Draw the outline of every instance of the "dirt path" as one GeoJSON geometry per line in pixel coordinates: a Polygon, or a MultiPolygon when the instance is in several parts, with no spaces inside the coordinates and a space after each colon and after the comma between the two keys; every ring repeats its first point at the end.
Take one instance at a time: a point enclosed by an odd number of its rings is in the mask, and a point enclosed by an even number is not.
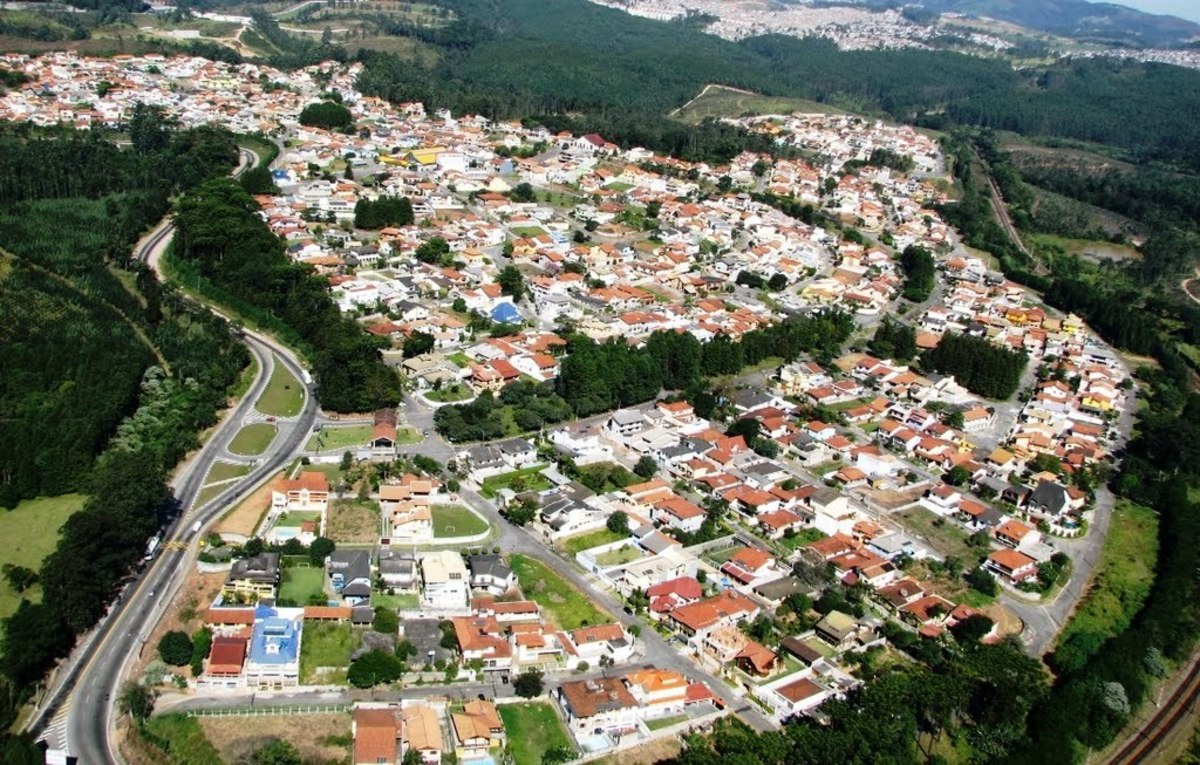
{"type": "Polygon", "coordinates": [[[668,117],[674,117],[710,92],[711,89],[716,88],[745,95],[754,96],[761,95],[753,92],[725,85],[717,84],[707,84],[698,95],[683,105],[675,109],[668,113],[668,117]]]}

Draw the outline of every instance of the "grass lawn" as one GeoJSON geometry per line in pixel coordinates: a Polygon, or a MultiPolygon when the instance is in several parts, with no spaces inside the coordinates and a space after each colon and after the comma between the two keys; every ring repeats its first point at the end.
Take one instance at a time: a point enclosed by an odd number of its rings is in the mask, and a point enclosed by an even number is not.
{"type": "Polygon", "coordinates": [[[629,534],[617,534],[605,528],[561,540],[563,550],[572,556],[581,551],[608,544],[627,538],[629,534]]]}
{"type": "Polygon", "coordinates": [[[646,726],[653,731],[665,728],[687,721],[689,717],[683,714],[646,721],[646,726]]]}
{"type": "Polygon", "coordinates": [[[351,654],[361,642],[361,637],[350,625],[327,622],[308,622],[304,627],[301,642],[300,673],[300,683],[305,684],[316,681],[332,684],[345,684],[351,654]],[[339,668],[334,670],[321,672],[318,668],[339,668]]]}
{"type": "MultiPolygon", "coordinates": [[[[324,595],[324,571],[318,567],[294,567],[285,567],[282,572],[282,577],[279,595],[280,600],[292,600],[299,606],[307,605],[310,595],[324,595]]],[[[303,639],[307,640],[307,631],[303,639]]]]}
{"type": "Polygon", "coordinates": [[[250,472],[251,466],[219,461],[215,461],[212,465],[205,479],[206,484],[215,483],[245,476],[250,472]]]}
{"type": "Polygon", "coordinates": [[[367,500],[335,500],[330,503],[327,515],[326,534],[336,543],[377,543],[381,532],[381,514],[378,502],[367,500]]]}
{"type": "Polygon", "coordinates": [[[411,427],[401,427],[397,429],[397,436],[396,441],[397,445],[407,445],[419,443],[423,440],[423,437],[418,429],[411,427]]]}
{"type": "Polygon", "coordinates": [[[1119,500],[1114,510],[1109,530],[1103,544],[1100,560],[1089,589],[1059,636],[1057,645],[1062,646],[1072,639],[1084,645],[1120,634],[1129,627],[1133,616],[1141,607],[1154,580],[1154,571],[1158,550],[1158,516],[1149,508],[1119,500]]]}
{"type": "Polygon", "coordinates": [[[337,450],[344,451],[349,447],[358,446],[366,443],[372,439],[373,425],[366,424],[342,427],[325,427],[309,439],[305,447],[306,451],[318,451],[337,450]]]}
{"type": "Polygon", "coordinates": [[[284,527],[298,527],[307,521],[319,521],[321,513],[318,511],[294,511],[282,513],[276,522],[276,525],[284,527]]]}
{"type": "Polygon", "coordinates": [[[596,557],[596,562],[603,566],[615,566],[625,564],[643,557],[638,548],[634,546],[626,546],[614,550],[608,551],[596,557]]]}
{"type": "MultiPolygon", "coordinates": [[[[0,539],[4,540],[0,563],[26,567],[35,571],[39,570],[43,561],[56,547],[58,540],[58,531],[70,516],[81,509],[87,497],[81,494],[65,494],[54,497],[46,497],[24,500],[11,510],[0,510],[0,539]]],[[[6,582],[0,581],[0,618],[10,616],[19,605],[22,595],[14,591],[6,582]]],[[[35,602],[40,601],[41,590],[37,584],[24,593],[25,597],[35,602]]]]}
{"type": "Polygon", "coordinates": [[[627,191],[635,187],[631,184],[620,182],[612,182],[603,187],[606,189],[621,192],[627,191]]]}
{"type": "Polygon", "coordinates": [[[239,455],[252,456],[261,454],[269,447],[277,432],[276,426],[268,423],[254,423],[244,426],[234,437],[228,447],[230,452],[239,455]]]}
{"type": "Polygon", "coordinates": [[[547,233],[543,228],[536,226],[523,226],[519,227],[514,227],[512,230],[513,234],[520,237],[529,238],[543,235],[547,233]]]}
{"type": "Polygon", "coordinates": [[[461,369],[469,367],[471,362],[470,358],[466,356],[463,352],[459,351],[448,355],[446,358],[461,369]]]}
{"type": "Polygon", "coordinates": [[[727,548],[705,551],[702,555],[703,558],[718,567],[728,561],[741,549],[742,545],[735,544],[727,548]]]}
{"type": "Polygon", "coordinates": [[[588,598],[539,561],[522,555],[512,555],[510,562],[525,596],[535,601],[561,629],[570,630],[587,625],[605,624],[611,621],[611,616],[595,607],[588,598]]]}
{"type": "Polygon", "coordinates": [[[472,536],[486,532],[489,528],[488,522],[466,507],[459,505],[438,505],[431,508],[433,532],[435,538],[472,536]]]}
{"type": "Polygon", "coordinates": [[[988,548],[972,547],[967,544],[967,532],[954,521],[941,518],[931,511],[922,507],[915,507],[892,515],[918,538],[922,539],[938,553],[944,556],[954,556],[963,562],[964,570],[969,570],[977,566],[989,552],[988,548]]]}
{"type": "Polygon", "coordinates": [[[470,398],[474,395],[469,387],[461,383],[457,383],[452,385],[442,387],[436,390],[429,390],[424,393],[425,397],[431,401],[438,403],[452,403],[465,400],[470,398]]]}
{"type": "Polygon", "coordinates": [[[795,535],[791,536],[786,535],[774,541],[787,548],[793,550],[807,545],[827,537],[824,533],[814,528],[806,528],[798,531],[795,535]]]}
{"type": "Polygon", "coordinates": [[[544,752],[559,747],[574,749],[571,740],[550,703],[542,701],[498,705],[498,711],[503,721],[508,740],[508,747],[513,757],[514,765],[540,765],[544,752]]]}
{"type": "Polygon", "coordinates": [[[420,601],[419,595],[415,593],[402,593],[394,595],[389,595],[385,593],[373,592],[371,598],[372,605],[376,607],[386,607],[394,610],[409,609],[418,608],[420,601]]]}
{"type": "Polygon", "coordinates": [[[168,747],[166,751],[157,748],[156,744],[147,742],[164,756],[161,761],[175,765],[221,765],[222,761],[218,751],[206,737],[197,719],[179,713],[152,717],[146,723],[146,730],[155,737],[166,742],[168,747]]]}
{"type": "Polygon", "coordinates": [[[481,494],[489,499],[495,497],[501,489],[513,487],[514,480],[520,479],[521,491],[540,491],[551,487],[550,481],[540,474],[547,465],[541,464],[527,468],[491,477],[484,480],[481,486],[481,494]]]}
{"type": "Polygon", "coordinates": [[[303,386],[277,358],[268,384],[256,404],[258,411],[269,415],[289,417],[299,414],[303,401],[303,386]]]}

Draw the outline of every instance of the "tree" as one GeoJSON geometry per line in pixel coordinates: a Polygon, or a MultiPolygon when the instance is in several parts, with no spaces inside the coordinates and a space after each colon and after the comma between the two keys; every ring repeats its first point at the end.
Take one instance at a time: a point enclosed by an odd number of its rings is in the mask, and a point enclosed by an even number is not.
{"type": "Polygon", "coordinates": [[[752,173],[759,178],[763,177],[771,167],[771,164],[768,160],[760,158],[752,165],[752,173]]]}
{"type": "Polygon", "coordinates": [[[975,614],[959,622],[950,630],[958,642],[969,644],[977,643],[983,638],[990,633],[994,625],[993,620],[982,614],[975,614]]]}
{"type": "Polygon", "coordinates": [[[191,638],[184,632],[176,630],[167,632],[160,640],[158,644],[158,651],[163,661],[172,666],[183,666],[191,663],[193,651],[193,644],[191,638]]]}
{"type": "Polygon", "coordinates": [[[256,750],[250,757],[250,765],[301,765],[302,760],[298,751],[291,743],[281,739],[275,739],[256,750]]]}
{"type": "Polygon", "coordinates": [[[523,698],[534,698],[542,694],[544,688],[543,677],[543,672],[538,669],[530,669],[519,674],[513,684],[513,688],[517,695],[523,698]]]}
{"type": "Polygon", "coordinates": [[[399,619],[397,613],[392,608],[383,606],[375,607],[372,625],[372,629],[376,632],[388,635],[397,635],[399,628],[399,619]]]}
{"type": "Polygon", "coordinates": [[[424,354],[432,351],[435,345],[435,339],[431,334],[420,331],[414,331],[404,340],[402,352],[404,358],[410,358],[424,354]]]}
{"type": "Polygon", "coordinates": [[[423,765],[423,760],[420,752],[416,749],[408,748],[403,756],[401,765],[423,765]]]}
{"type": "Polygon", "coordinates": [[[344,105],[331,101],[323,101],[307,105],[300,113],[299,120],[302,125],[330,130],[348,127],[354,122],[350,112],[344,105]]]}
{"type": "Polygon", "coordinates": [[[310,562],[315,566],[323,566],[326,558],[335,550],[335,544],[332,540],[325,537],[318,537],[309,545],[309,552],[310,562]]]}
{"type": "Polygon", "coordinates": [[[649,479],[653,477],[658,471],[658,465],[654,458],[649,455],[643,455],[634,466],[633,472],[642,478],[649,479]]]}
{"type": "Polygon", "coordinates": [[[624,512],[616,511],[609,515],[606,524],[606,528],[615,534],[627,535],[630,531],[629,526],[629,518],[624,512]]]}
{"type": "Polygon", "coordinates": [[[264,544],[261,538],[257,537],[251,537],[243,546],[243,551],[246,556],[251,557],[260,555],[264,549],[264,544]]]}
{"type": "Polygon", "coordinates": [[[12,588],[19,594],[38,582],[38,574],[34,571],[24,566],[8,564],[4,564],[2,568],[4,578],[12,588]]]}
{"type": "Polygon", "coordinates": [[[376,685],[391,683],[399,679],[403,671],[400,661],[395,655],[378,650],[373,650],[360,657],[351,664],[348,673],[348,681],[357,688],[368,688],[376,685]]]}
{"type": "Polygon", "coordinates": [[[267,167],[259,165],[248,169],[239,177],[239,184],[249,193],[253,195],[278,195],[280,191],[267,167]]]}
{"type": "Polygon", "coordinates": [[[443,237],[434,236],[421,243],[414,252],[416,259],[424,263],[439,263],[444,258],[449,255],[450,250],[448,244],[443,237]]]}
{"type": "Polygon", "coordinates": [[[193,677],[197,677],[203,672],[203,663],[210,653],[212,642],[212,631],[207,627],[202,627],[192,634],[192,641],[193,649],[191,659],[191,668],[193,677]]]}
{"type": "Polygon", "coordinates": [[[985,595],[995,597],[999,592],[999,586],[993,576],[981,567],[969,571],[965,578],[968,584],[974,589],[985,595]]]}
{"type": "Polygon", "coordinates": [[[125,684],[118,698],[118,708],[122,713],[127,714],[139,725],[149,718],[153,711],[154,705],[154,696],[151,690],[136,682],[130,681],[125,684]]]}
{"type": "Polygon", "coordinates": [[[535,518],[539,509],[537,502],[531,497],[522,497],[514,503],[510,503],[503,511],[504,516],[513,524],[519,526],[525,526],[535,518]]]}
{"type": "Polygon", "coordinates": [[[573,760],[578,756],[578,752],[569,747],[560,745],[547,750],[542,754],[541,765],[560,765],[573,760]]]}
{"type": "Polygon", "coordinates": [[[501,270],[497,276],[496,281],[500,286],[503,294],[509,295],[518,300],[526,294],[526,287],[524,278],[520,271],[514,266],[508,265],[501,270]]]}
{"type": "Polygon", "coordinates": [[[788,283],[788,280],[786,275],[782,273],[775,273],[767,282],[767,287],[773,291],[780,291],[787,287],[788,283]]]}
{"type": "Polygon", "coordinates": [[[508,195],[512,201],[520,203],[528,203],[536,201],[536,195],[530,183],[523,182],[516,185],[508,195]]]}
{"type": "Polygon", "coordinates": [[[970,480],[971,474],[963,465],[956,465],[947,472],[943,478],[946,483],[952,486],[962,486],[970,480]]]}
{"type": "Polygon", "coordinates": [[[349,469],[353,463],[353,454],[349,451],[345,451],[340,460],[339,467],[343,472],[349,469]]]}

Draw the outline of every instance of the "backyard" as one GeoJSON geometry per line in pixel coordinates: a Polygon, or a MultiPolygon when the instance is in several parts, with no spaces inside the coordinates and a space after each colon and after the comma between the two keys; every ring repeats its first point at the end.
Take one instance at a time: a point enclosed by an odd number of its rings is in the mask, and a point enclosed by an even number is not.
{"type": "MultiPolygon", "coordinates": [[[[0,511],[0,539],[4,539],[5,547],[3,557],[5,563],[38,571],[45,557],[55,549],[58,541],[58,531],[70,516],[81,509],[87,497],[81,494],[65,494],[54,497],[45,497],[21,501],[14,510],[0,511]]],[[[10,616],[19,605],[22,595],[13,590],[6,582],[0,582],[0,618],[10,616]]],[[[25,592],[23,596],[35,602],[40,601],[40,587],[36,584],[25,592]]]]}
{"type": "Polygon", "coordinates": [[[300,684],[310,684],[318,681],[322,684],[345,684],[351,654],[361,641],[361,637],[349,624],[310,621],[305,624],[301,640],[300,673],[300,684]]]}
{"type": "Polygon", "coordinates": [[[283,417],[291,417],[299,414],[304,399],[303,386],[278,359],[274,358],[273,370],[267,386],[256,403],[256,409],[264,414],[283,417]]]}
{"type": "Polygon", "coordinates": [[[604,528],[562,540],[561,544],[564,551],[572,556],[581,551],[608,544],[627,538],[629,534],[619,534],[604,528]]]}
{"type": "Polygon", "coordinates": [[[298,606],[308,605],[310,597],[317,596],[325,597],[324,586],[324,572],[322,568],[306,566],[283,567],[279,595],[280,601],[292,601],[298,606]]]}
{"type": "Polygon", "coordinates": [[[540,473],[547,465],[541,464],[519,470],[487,478],[482,482],[480,493],[489,499],[495,497],[502,489],[509,488],[517,492],[530,491],[540,491],[551,487],[551,482],[540,473]]]}
{"type": "Polygon", "coordinates": [[[438,505],[431,508],[433,534],[435,538],[472,536],[484,533],[489,530],[489,523],[469,509],[460,505],[438,505]]]}
{"type": "Polygon", "coordinates": [[[560,629],[569,630],[588,625],[603,624],[611,621],[611,617],[593,605],[591,601],[554,572],[539,561],[519,554],[513,554],[510,559],[510,564],[515,572],[522,591],[526,597],[535,601],[560,629]]]}
{"type": "Polygon", "coordinates": [[[643,557],[642,553],[636,546],[630,545],[613,550],[607,551],[597,556],[595,559],[598,564],[602,566],[614,566],[623,565],[643,557]]]}
{"type": "Polygon", "coordinates": [[[408,609],[414,609],[418,607],[420,603],[419,595],[412,593],[402,592],[398,594],[392,595],[376,591],[372,593],[371,600],[372,605],[376,607],[389,608],[396,611],[408,609]]]}
{"type": "Polygon", "coordinates": [[[308,521],[319,522],[321,515],[320,511],[293,511],[282,513],[276,521],[276,526],[287,527],[297,527],[301,526],[308,521]]]}
{"type": "Polygon", "coordinates": [[[342,427],[325,427],[310,438],[304,448],[308,451],[344,451],[349,447],[358,446],[366,443],[372,438],[373,426],[369,424],[342,427]]]}
{"type": "Polygon", "coordinates": [[[498,709],[508,738],[508,747],[515,765],[540,765],[544,752],[561,747],[574,750],[572,743],[553,708],[548,702],[536,701],[520,703],[499,705],[498,709]]]}
{"type": "Polygon", "coordinates": [[[268,447],[276,435],[277,429],[275,425],[267,423],[254,423],[242,427],[230,442],[228,448],[231,453],[246,456],[253,456],[262,454],[268,447]]]}
{"type": "Polygon", "coordinates": [[[326,535],[336,543],[363,544],[378,542],[381,531],[381,515],[378,503],[370,500],[347,500],[343,499],[330,502],[327,514],[326,527],[326,535]]]}

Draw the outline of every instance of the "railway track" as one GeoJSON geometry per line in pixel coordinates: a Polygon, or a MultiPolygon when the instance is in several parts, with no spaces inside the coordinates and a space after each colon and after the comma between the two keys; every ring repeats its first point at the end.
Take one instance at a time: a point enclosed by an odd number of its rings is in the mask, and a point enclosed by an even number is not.
{"type": "Polygon", "coordinates": [[[1169,699],[1164,702],[1150,721],[1111,758],[1107,761],[1106,765],[1135,765],[1139,763],[1154,763],[1159,754],[1158,750],[1168,736],[1181,726],[1194,720],[1200,695],[1200,657],[1194,659],[1186,676],[1169,699]]]}

